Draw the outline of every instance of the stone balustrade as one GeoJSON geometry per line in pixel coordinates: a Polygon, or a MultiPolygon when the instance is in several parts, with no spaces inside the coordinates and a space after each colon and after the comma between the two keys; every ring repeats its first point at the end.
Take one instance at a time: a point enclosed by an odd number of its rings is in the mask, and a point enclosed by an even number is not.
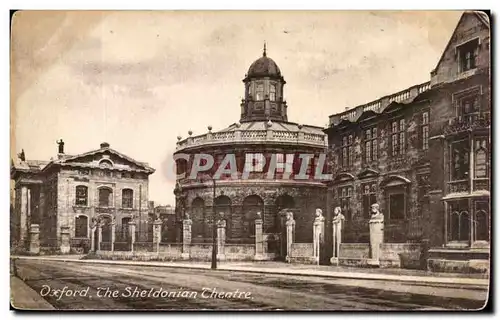
{"type": "Polygon", "coordinates": [[[332,115],[330,117],[330,127],[339,123],[343,120],[353,121],[358,117],[364,112],[369,111],[373,111],[378,113],[382,111],[386,106],[393,102],[397,102],[398,103],[414,98],[418,95],[426,91],[430,90],[431,86],[430,82],[425,82],[427,83],[420,84],[401,91],[391,95],[385,96],[379,99],[347,110],[341,113],[332,115]]]}
{"type": "Polygon", "coordinates": [[[210,132],[196,136],[190,136],[183,140],[178,140],[176,150],[181,150],[190,147],[226,143],[231,144],[249,142],[284,142],[288,143],[292,142],[302,144],[318,146],[326,146],[327,144],[326,136],[322,133],[313,133],[301,131],[291,131],[273,130],[271,127],[266,130],[240,130],[221,132],[210,132]]]}

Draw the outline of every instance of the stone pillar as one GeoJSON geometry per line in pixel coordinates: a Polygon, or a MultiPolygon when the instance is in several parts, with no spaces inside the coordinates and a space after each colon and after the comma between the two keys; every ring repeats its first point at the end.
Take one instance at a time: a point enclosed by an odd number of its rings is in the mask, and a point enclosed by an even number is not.
{"type": "Polygon", "coordinates": [[[188,216],[187,218],[183,220],[183,243],[181,257],[184,259],[189,259],[190,257],[191,234],[192,221],[188,216]]]}
{"type": "Polygon", "coordinates": [[[62,226],[61,229],[61,239],[60,250],[62,254],[69,253],[70,251],[70,228],[67,226],[62,226]]]}
{"type": "Polygon", "coordinates": [[[226,220],[222,219],[220,219],[217,223],[217,261],[221,261],[225,260],[225,250],[224,250],[226,234],[226,220]]]}
{"type": "Polygon", "coordinates": [[[28,235],[27,225],[28,217],[28,206],[29,208],[28,199],[28,189],[26,186],[22,186],[21,189],[20,213],[19,222],[19,245],[25,248],[26,242],[28,235]]]}
{"type": "Polygon", "coordinates": [[[324,233],[324,218],[322,214],[322,210],[320,209],[316,209],[316,216],[313,225],[313,256],[315,263],[319,263],[320,253],[322,243],[323,245],[324,233]]]}
{"type": "Polygon", "coordinates": [[[30,237],[29,248],[29,252],[33,254],[38,254],[40,251],[40,244],[39,237],[40,229],[38,224],[31,224],[30,229],[30,237]]]}
{"type": "Polygon", "coordinates": [[[289,262],[291,261],[291,252],[292,244],[294,240],[295,228],[295,220],[293,219],[293,215],[292,211],[287,213],[286,228],[286,261],[289,262]]]}
{"type": "Polygon", "coordinates": [[[263,232],[263,222],[260,211],[257,215],[257,219],[255,221],[255,253],[254,260],[263,260],[264,249],[263,232]]]}
{"type": "Polygon", "coordinates": [[[330,260],[331,264],[338,265],[339,261],[340,253],[340,246],[342,239],[342,231],[345,218],[341,211],[341,207],[336,207],[334,211],[334,216],[332,220],[332,246],[333,244],[332,256],[330,260]]]}
{"type": "Polygon", "coordinates": [[[95,224],[93,225],[92,225],[90,229],[91,235],[91,245],[90,252],[95,252],[95,240],[96,242],[95,236],[95,232],[97,228],[97,225],[95,224]]]}
{"type": "Polygon", "coordinates": [[[369,222],[370,234],[370,253],[371,251],[370,260],[367,262],[371,265],[377,266],[380,264],[381,246],[383,242],[384,232],[384,218],[383,214],[378,211],[378,204],[372,204],[372,214],[371,218],[369,222]]]}
{"type": "Polygon", "coordinates": [[[97,251],[100,251],[101,247],[102,237],[102,224],[100,221],[97,225],[97,251]]]}
{"type": "Polygon", "coordinates": [[[135,230],[136,224],[135,226],[135,221],[129,221],[128,225],[128,229],[130,234],[130,251],[132,252],[134,251],[135,237],[135,230]]]}
{"type": "Polygon", "coordinates": [[[153,223],[153,241],[156,247],[156,252],[159,253],[159,247],[161,240],[161,232],[162,222],[160,219],[156,219],[153,223]]]}
{"type": "Polygon", "coordinates": [[[113,253],[114,249],[115,237],[116,224],[114,218],[113,221],[111,223],[111,250],[113,253]]]}

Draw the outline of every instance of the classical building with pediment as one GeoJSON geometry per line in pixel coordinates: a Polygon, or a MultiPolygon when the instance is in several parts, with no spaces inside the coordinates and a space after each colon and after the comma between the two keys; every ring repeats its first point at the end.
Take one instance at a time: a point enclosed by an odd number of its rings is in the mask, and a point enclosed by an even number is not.
{"type": "Polygon", "coordinates": [[[490,197],[491,139],[490,25],[488,16],[480,12],[465,12],[460,19],[434,70],[430,74],[430,81],[422,83],[331,116],[329,127],[325,131],[328,135],[330,168],[333,174],[328,193],[328,208],[341,207],[346,218],[346,229],[343,234],[345,243],[360,243],[368,241],[369,234],[368,225],[371,204],[378,203],[385,216],[384,241],[390,243],[426,243],[430,248],[428,252],[429,268],[439,270],[451,270],[457,267],[472,268],[471,261],[488,261],[491,229],[490,197]]]}
{"type": "Polygon", "coordinates": [[[135,160],[111,148],[108,143],[102,143],[98,149],[75,155],[64,154],[64,143],[61,139],[59,143],[57,158],[45,161],[27,159],[24,149],[11,164],[11,179],[15,181],[15,197],[14,212],[11,218],[11,239],[13,247],[26,250],[31,226],[39,225],[40,246],[57,252],[61,244],[61,231],[69,232],[70,244],[71,248],[90,247],[91,225],[98,223],[102,225],[100,241],[104,243],[111,242],[111,222],[115,223],[116,235],[126,238],[130,221],[136,222],[137,241],[148,241],[151,236],[151,219],[148,207],[148,185],[149,177],[155,170],[146,163],[135,160]]]}

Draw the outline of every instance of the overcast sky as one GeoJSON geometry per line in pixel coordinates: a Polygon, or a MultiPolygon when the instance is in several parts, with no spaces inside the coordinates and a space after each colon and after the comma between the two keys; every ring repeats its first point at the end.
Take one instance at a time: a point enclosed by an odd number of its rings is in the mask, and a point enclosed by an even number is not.
{"type": "Polygon", "coordinates": [[[288,103],[288,119],[294,122],[322,126],[327,124],[329,115],[428,80],[462,13],[458,11],[408,12],[157,12],[18,12],[12,22],[12,155],[24,148],[27,159],[47,160],[57,154],[56,139],[63,138],[67,154],[77,154],[99,148],[101,142],[106,141],[115,149],[137,160],[148,162],[156,171],[150,178],[150,200],[163,204],[174,204],[173,188],[174,182],[166,178],[166,163],[174,151],[178,134],[185,138],[190,128],[195,134],[203,134],[211,124],[215,131],[239,120],[241,99],[244,92],[242,80],[251,63],[262,55],[263,41],[267,42],[268,56],[278,64],[286,81],[285,96],[288,103]]]}

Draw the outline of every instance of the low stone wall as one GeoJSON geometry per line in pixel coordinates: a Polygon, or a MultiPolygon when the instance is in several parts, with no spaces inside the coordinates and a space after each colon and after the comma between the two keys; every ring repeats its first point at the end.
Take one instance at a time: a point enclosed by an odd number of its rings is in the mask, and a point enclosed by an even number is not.
{"type": "Polygon", "coordinates": [[[488,274],[490,271],[490,260],[459,260],[437,259],[432,258],[427,261],[427,265],[429,270],[435,272],[440,272],[463,273],[479,273],[488,274]]]}
{"type": "Polygon", "coordinates": [[[370,256],[370,247],[369,243],[341,243],[340,245],[339,264],[346,266],[363,266],[367,265],[367,262],[370,256]]]}
{"type": "Polygon", "coordinates": [[[170,257],[174,259],[181,259],[182,249],[182,244],[174,243],[168,244],[170,243],[160,243],[159,248],[159,255],[162,256],[166,256],[170,257]]]}
{"type": "Polygon", "coordinates": [[[207,261],[211,260],[212,254],[212,244],[192,244],[189,248],[189,254],[190,259],[194,260],[198,260],[207,261]]]}
{"type": "Polygon", "coordinates": [[[380,265],[381,267],[410,268],[415,268],[420,265],[420,261],[421,245],[417,243],[384,243],[381,248],[380,265]]]}
{"type": "Polygon", "coordinates": [[[291,251],[289,255],[288,255],[290,263],[303,263],[312,264],[316,263],[315,259],[313,257],[313,243],[292,243],[291,246],[291,251]]]}
{"type": "Polygon", "coordinates": [[[230,261],[231,260],[242,260],[240,261],[247,260],[245,261],[253,260],[255,255],[255,245],[253,244],[246,244],[248,245],[242,244],[237,245],[235,244],[226,244],[224,248],[225,259],[230,261]]]}

